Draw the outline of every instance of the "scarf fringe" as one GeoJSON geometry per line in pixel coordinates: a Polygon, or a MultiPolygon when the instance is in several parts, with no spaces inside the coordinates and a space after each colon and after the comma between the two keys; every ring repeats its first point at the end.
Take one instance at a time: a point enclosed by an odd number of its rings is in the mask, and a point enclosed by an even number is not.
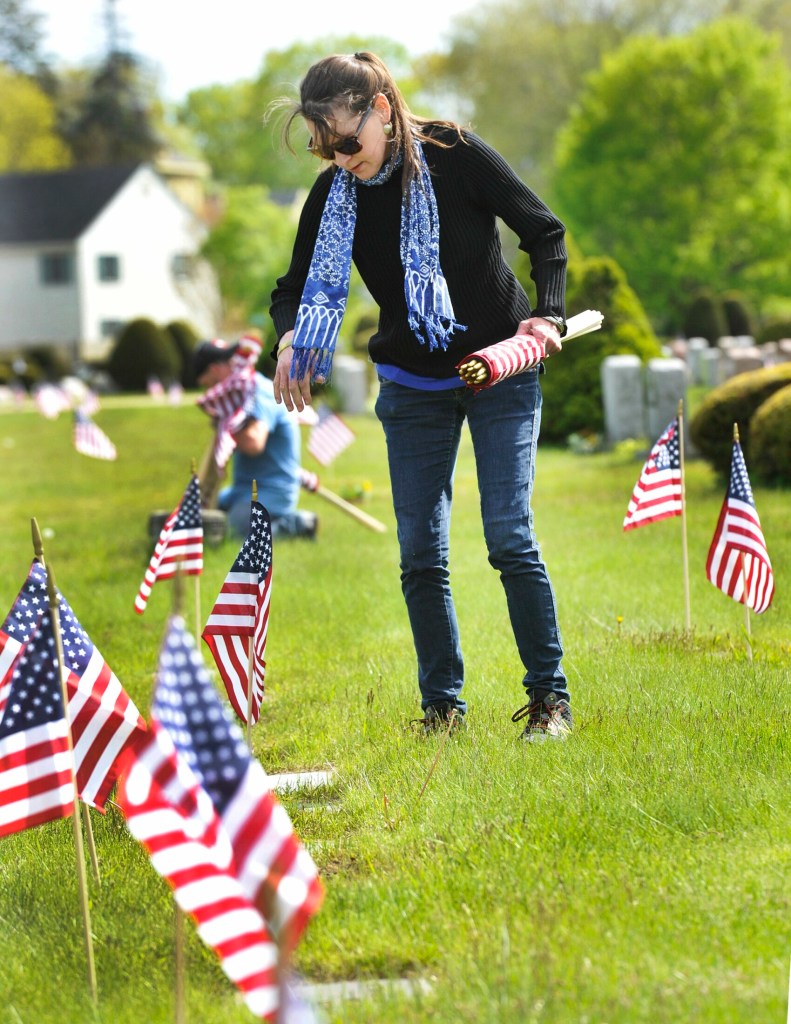
{"type": "Polygon", "coordinates": [[[446,351],[451,342],[454,331],[467,331],[467,326],[460,323],[449,317],[436,314],[420,316],[410,312],[408,319],[409,326],[421,344],[428,344],[430,352],[439,349],[446,351]]]}
{"type": "Polygon", "coordinates": [[[328,347],[319,349],[306,347],[293,347],[293,356],[290,369],[290,377],[301,382],[309,373],[311,383],[318,383],[325,384],[330,382],[333,356],[333,349],[328,347]]]}

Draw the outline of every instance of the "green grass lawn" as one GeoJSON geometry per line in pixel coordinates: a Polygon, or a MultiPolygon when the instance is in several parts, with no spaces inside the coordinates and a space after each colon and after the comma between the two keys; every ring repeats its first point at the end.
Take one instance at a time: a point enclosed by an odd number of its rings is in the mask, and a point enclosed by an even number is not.
{"type": "MultiPolygon", "coordinates": [[[[348,1003],[323,1010],[325,1024],[411,1022],[568,1022],[598,1024],[705,1022],[776,1024],[785,1018],[791,948],[789,705],[791,539],[788,492],[756,488],[756,500],[778,583],[774,606],[751,622],[754,661],[746,657],[744,610],[705,581],[705,559],[725,490],[704,463],[689,463],[687,482],[693,631],[685,632],[680,520],[663,521],[623,535],[620,525],[642,462],[623,455],[540,450],[535,500],[537,530],[557,593],[577,728],[567,744],[521,746],[509,715],[525,701],[500,583],[485,559],[471,446],[465,437],[457,471],[451,564],[467,667],[468,729],[448,742],[421,800],[417,799],[442,739],[422,738],[408,726],[420,713],[412,645],[398,578],[398,557],[380,427],[372,418],[349,418],[359,438],[320,478],[333,491],[370,481],[366,510],[390,527],[384,536],[367,530],[313,494],[302,501],[321,515],[319,542],[276,542],[265,705],[254,735],[254,750],[270,773],[334,767],[337,779],[325,798],[286,793],[282,799],[324,878],[327,899],[297,951],[296,966],[308,981],[412,977],[430,982],[429,994],[348,1003]]],[[[108,402],[96,419],[119,449],[116,464],[88,460],[72,451],[68,416],[53,422],[23,411],[1,414],[0,600],[9,607],[33,558],[29,518],[36,516],[59,587],[141,710],[146,711],[173,590],[170,583],[157,583],[144,616],[135,615],[133,601],[150,555],[149,512],[174,507],[210,437],[204,416],[193,406],[133,408],[108,402]]],[[[0,1023],[5,1024],[152,1024],[173,1021],[173,902],[114,808],[93,817],[103,884],[89,880],[100,999],[95,1017],[88,998],[71,828],[61,820],[0,841],[0,1023]]],[[[211,1024],[253,1020],[188,924],[187,1020],[211,1024]]],[[[206,550],[200,597],[204,620],[239,547],[232,540],[206,550]]]]}

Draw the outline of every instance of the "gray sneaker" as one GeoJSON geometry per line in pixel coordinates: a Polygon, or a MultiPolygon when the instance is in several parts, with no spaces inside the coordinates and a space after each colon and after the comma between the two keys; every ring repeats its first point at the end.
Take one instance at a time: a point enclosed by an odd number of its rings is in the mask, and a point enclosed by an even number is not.
{"type": "Polygon", "coordinates": [[[529,695],[529,703],[513,714],[512,721],[517,722],[527,717],[527,721],[519,739],[529,742],[543,742],[548,739],[557,740],[565,740],[572,731],[573,725],[571,709],[567,700],[558,697],[551,691],[535,691],[529,695]]]}
{"type": "Polygon", "coordinates": [[[410,724],[422,727],[424,735],[446,731],[450,725],[450,733],[454,733],[465,726],[464,714],[451,702],[441,702],[424,708],[424,718],[412,720],[410,724]]]}

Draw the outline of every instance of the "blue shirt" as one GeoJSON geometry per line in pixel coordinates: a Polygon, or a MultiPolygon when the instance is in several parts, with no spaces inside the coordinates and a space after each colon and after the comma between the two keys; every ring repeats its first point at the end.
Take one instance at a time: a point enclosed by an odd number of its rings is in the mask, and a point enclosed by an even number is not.
{"type": "Polygon", "coordinates": [[[257,482],[259,500],[273,517],[288,514],[296,509],[300,487],[300,430],[296,417],[275,401],[272,382],[256,372],[254,401],[250,411],[251,418],[263,422],[269,431],[264,451],[256,455],[245,455],[237,449],[233,457],[233,484],[221,492],[220,506],[227,509],[241,499],[250,500],[253,480],[257,482]]]}

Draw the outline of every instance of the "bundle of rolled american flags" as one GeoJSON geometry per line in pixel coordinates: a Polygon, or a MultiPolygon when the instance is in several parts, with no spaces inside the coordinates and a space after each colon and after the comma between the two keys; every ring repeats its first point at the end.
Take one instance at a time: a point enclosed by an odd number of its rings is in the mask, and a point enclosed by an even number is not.
{"type": "MultiPolygon", "coordinates": [[[[530,333],[509,338],[467,355],[456,367],[462,380],[475,392],[483,390],[510,376],[524,372],[538,365],[545,357],[544,345],[530,333]]],[[[569,318],[566,323],[567,330],[563,342],[599,329],[603,321],[602,313],[595,310],[587,310],[569,318]]]]}
{"type": "Polygon", "coordinates": [[[209,388],[205,394],[197,400],[197,404],[215,421],[216,431],[213,453],[214,460],[218,470],[223,470],[236,446],[235,435],[249,417],[249,411],[255,395],[255,369],[262,347],[259,340],[250,336],[243,336],[235,346],[235,351],[229,361],[232,371],[225,379],[209,388]]]}

